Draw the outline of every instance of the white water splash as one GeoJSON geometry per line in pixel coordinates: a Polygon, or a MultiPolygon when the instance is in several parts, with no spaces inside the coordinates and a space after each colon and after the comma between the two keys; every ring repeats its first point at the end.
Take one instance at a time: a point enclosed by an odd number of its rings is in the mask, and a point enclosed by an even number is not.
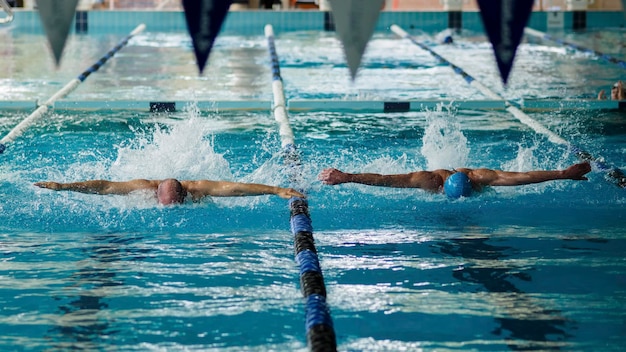
{"type": "Polygon", "coordinates": [[[396,159],[392,158],[388,156],[384,156],[373,161],[364,166],[363,172],[373,172],[371,173],[381,172],[389,174],[410,172],[415,170],[407,170],[407,156],[408,155],[404,154],[396,159]]]}
{"type": "Polygon", "coordinates": [[[537,148],[537,146],[529,147],[524,147],[520,145],[518,148],[518,152],[516,158],[507,162],[503,164],[503,169],[509,171],[515,171],[519,172],[533,170],[538,168],[538,161],[536,157],[534,152],[537,148]]]}
{"type": "Polygon", "coordinates": [[[214,140],[209,137],[212,133],[211,120],[199,118],[197,109],[190,108],[187,112],[188,116],[183,120],[167,120],[167,126],[155,125],[155,130],[138,131],[137,138],[131,141],[129,145],[118,147],[118,157],[112,164],[110,169],[111,177],[119,179],[139,178],[160,179],[172,177],[182,179],[218,179],[229,180],[233,178],[228,160],[214,150],[214,140]]]}
{"type": "Polygon", "coordinates": [[[456,114],[451,111],[443,111],[440,105],[437,111],[428,112],[427,121],[428,125],[425,129],[421,151],[427,162],[427,168],[431,170],[445,168],[455,168],[468,166],[468,159],[470,151],[467,139],[461,130],[460,124],[456,119],[456,114]]]}

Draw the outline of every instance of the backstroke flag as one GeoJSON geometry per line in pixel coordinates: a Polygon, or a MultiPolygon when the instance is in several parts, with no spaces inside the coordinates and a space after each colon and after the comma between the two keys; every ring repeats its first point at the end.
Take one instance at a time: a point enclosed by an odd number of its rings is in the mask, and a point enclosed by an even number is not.
{"type": "Polygon", "coordinates": [[[501,77],[506,86],[513,63],[516,51],[524,33],[524,29],[529,19],[531,13],[534,0],[505,0],[501,1],[485,0],[477,0],[485,29],[492,45],[501,77]]]}
{"type": "Polygon", "coordinates": [[[201,74],[205,66],[214,42],[221,28],[223,22],[228,13],[232,0],[183,0],[182,2],[185,14],[188,30],[191,37],[198,66],[201,74]]]}
{"type": "Polygon", "coordinates": [[[54,55],[56,66],[59,66],[62,54],[72,21],[73,21],[78,0],[37,0],[37,6],[40,17],[51,48],[54,55]]]}
{"type": "Polygon", "coordinates": [[[385,0],[329,0],[337,34],[343,46],[348,66],[350,70],[352,80],[354,80],[362,59],[366,46],[374,31],[379,14],[385,0]]]}

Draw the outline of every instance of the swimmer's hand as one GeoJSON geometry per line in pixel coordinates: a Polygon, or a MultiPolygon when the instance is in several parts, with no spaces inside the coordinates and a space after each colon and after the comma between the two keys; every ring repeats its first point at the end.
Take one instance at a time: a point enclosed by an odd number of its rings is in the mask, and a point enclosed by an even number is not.
{"type": "Polygon", "coordinates": [[[288,199],[292,197],[306,198],[306,196],[292,188],[281,188],[276,194],[282,198],[288,199]]]}
{"type": "Polygon", "coordinates": [[[322,171],[318,176],[318,180],[325,184],[332,185],[340,184],[347,182],[347,174],[337,169],[333,168],[327,168],[322,171]]]}
{"type": "Polygon", "coordinates": [[[585,163],[580,163],[572,165],[566,169],[562,171],[564,179],[579,180],[589,180],[584,175],[591,171],[591,165],[587,162],[583,162],[585,163]]]}
{"type": "Polygon", "coordinates": [[[62,186],[61,183],[48,181],[44,181],[46,182],[38,182],[34,184],[36,186],[41,188],[45,188],[57,191],[60,190],[62,190],[62,186]]]}

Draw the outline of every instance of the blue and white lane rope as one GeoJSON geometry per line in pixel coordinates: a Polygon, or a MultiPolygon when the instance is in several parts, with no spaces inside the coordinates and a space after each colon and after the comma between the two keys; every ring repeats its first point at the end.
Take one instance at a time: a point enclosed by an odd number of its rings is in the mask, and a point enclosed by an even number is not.
{"type": "Polygon", "coordinates": [[[4,0],[0,0],[0,8],[6,13],[6,17],[0,18],[0,24],[3,24],[12,22],[14,18],[14,15],[11,6],[4,0]]]}
{"type": "Polygon", "coordinates": [[[524,31],[526,34],[545,39],[552,41],[564,46],[586,53],[594,55],[606,61],[617,65],[622,68],[626,69],[626,61],[619,59],[595,50],[584,47],[575,43],[569,42],[556,37],[551,36],[546,33],[533,29],[529,28],[525,28],[524,31]]]}
{"type": "MultiPolygon", "coordinates": [[[[326,301],[326,290],[322,272],[314,242],[312,226],[307,199],[294,197],[289,200],[290,212],[290,226],[294,239],[295,260],[299,267],[301,291],[305,299],[307,341],[310,351],[337,351],[335,333],[329,307],[326,301]]],[[[299,154],[294,142],[293,134],[287,115],[282,80],[280,73],[279,62],[275,47],[273,28],[269,24],[265,26],[265,33],[268,43],[272,67],[272,72],[274,103],[273,108],[274,116],[279,125],[284,161],[290,173],[290,181],[294,186],[302,185],[302,174],[299,154]]]]}
{"type": "Polygon", "coordinates": [[[18,137],[40,117],[44,115],[48,110],[52,109],[53,105],[56,101],[65,97],[69,94],[92,73],[97,71],[102,66],[121,49],[128,43],[131,38],[145,29],[145,24],[140,24],[127,36],[95,63],[76,78],[67,83],[63,88],[58,91],[32,113],[11,130],[7,135],[0,140],[0,154],[4,151],[6,147],[5,144],[13,141],[18,137]]]}
{"type": "Polygon", "coordinates": [[[398,26],[394,24],[390,29],[399,36],[410,40],[411,42],[435,56],[439,61],[452,67],[454,72],[462,76],[466,82],[477,89],[483,94],[492,99],[504,101],[506,106],[506,110],[521,122],[535,131],[547,137],[551,142],[567,146],[569,151],[578,157],[579,160],[591,163],[599,170],[604,172],[607,180],[622,188],[626,188],[626,176],[623,171],[616,167],[607,164],[600,158],[595,158],[591,154],[576,146],[570,143],[545,127],[498,94],[488,88],[475,79],[461,68],[453,64],[422,43],[420,43],[398,26]]]}
{"type": "Polygon", "coordinates": [[[269,24],[265,26],[265,35],[268,42],[272,71],[272,87],[274,100],[273,105],[273,111],[274,117],[279,126],[279,134],[281,138],[282,147],[284,148],[288,145],[294,145],[294,136],[288,120],[286,108],[286,101],[284,93],[284,89],[282,79],[280,74],[280,70],[278,58],[275,47],[273,28],[269,24]]]}

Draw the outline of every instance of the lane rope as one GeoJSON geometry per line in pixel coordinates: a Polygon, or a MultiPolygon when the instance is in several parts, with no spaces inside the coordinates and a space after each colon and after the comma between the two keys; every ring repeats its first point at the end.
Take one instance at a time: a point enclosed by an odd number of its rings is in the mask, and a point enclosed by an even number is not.
{"type": "MultiPolygon", "coordinates": [[[[317,352],[337,350],[336,337],[330,312],[329,306],[326,300],[326,290],[313,235],[313,229],[307,199],[294,197],[289,200],[290,212],[290,226],[294,239],[295,260],[299,267],[301,291],[305,299],[307,342],[310,350],[317,352]]],[[[273,93],[274,97],[273,108],[274,117],[279,126],[284,161],[290,172],[290,179],[295,188],[302,184],[302,177],[300,156],[295,144],[292,130],[287,115],[282,77],[281,78],[278,56],[276,52],[273,28],[269,24],[265,26],[265,35],[267,39],[272,67],[273,93]]]]}
{"type": "Polygon", "coordinates": [[[409,40],[414,44],[431,54],[441,62],[452,67],[455,73],[461,75],[466,82],[486,96],[492,99],[504,101],[506,106],[506,110],[510,113],[522,123],[528,126],[536,132],[545,136],[552,142],[558,144],[566,146],[570,152],[576,156],[580,161],[589,162],[594,165],[597,169],[604,172],[607,180],[621,188],[626,188],[626,176],[622,170],[616,167],[609,165],[601,158],[597,158],[581,148],[572,144],[548,129],[515,106],[510,102],[475,79],[461,68],[455,65],[437,53],[427,46],[419,42],[400,27],[394,24],[390,27],[394,33],[401,37],[409,40]]]}
{"type": "Polygon", "coordinates": [[[525,28],[524,31],[527,35],[529,35],[555,42],[559,44],[585,53],[594,55],[606,61],[617,65],[622,68],[626,69],[626,61],[622,60],[592,49],[587,48],[575,43],[566,41],[560,38],[551,36],[549,34],[530,28],[525,28]]]}
{"type": "Polygon", "coordinates": [[[131,38],[145,29],[145,24],[140,24],[128,35],[113,48],[76,78],[67,83],[66,85],[54,94],[27,117],[17,125],[4,137],[0,141],[0,154],[6,149],[6,143],[12,142],[18,137],[39,118],[52,109],[56,101],[65,97],[78,87],[89,75],[95,72],[128,43],[131,38]]]}
{"type": "Polygon", "coordinates": [[[14,18],[14,15],[11,6],[5,1],[7,0],[0,0],[0,8],[5,12],[6,16],[2,18],[0,18],[0,24],[3,24],[12,22],[14,18]]]}

